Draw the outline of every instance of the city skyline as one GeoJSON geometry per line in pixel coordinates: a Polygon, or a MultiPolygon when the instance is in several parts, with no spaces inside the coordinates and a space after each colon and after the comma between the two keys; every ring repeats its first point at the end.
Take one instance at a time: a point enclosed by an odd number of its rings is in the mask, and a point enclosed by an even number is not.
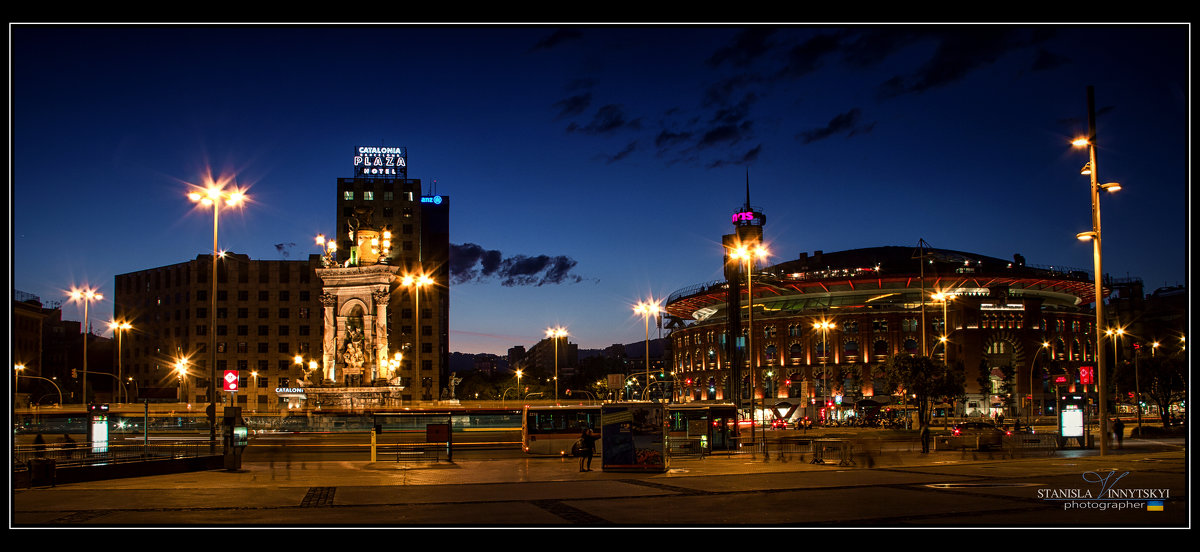
{"type": "Polygon", "coordinates": [[[307,259],[317,234],[335,235],[336,178],[353,176],[352,148],[378,145],[408,148],[408,178],[420,179],[426,193],[451,197],[450,351],[503,354],[513,345],[532,346],[551,327],[564,327],[582,349],[643,340],[643,320],[632,308],[649,295],[661,300],[682,287],[721,278],[721,235],[733,232],[729,217],[743,205],[748,178],[752,205],[762,209],[771,265],[808,253],[927,242],[933,247],[1091,271],[1091,245],[1074,237],[1091,229],[1085,153],[1069,143],[1087,130],[1086,86],[1095,88],[1100,181],[1123,183],[1121,192],[1101,198],[1105,274],[1143,278],[1146,290],[1187,283],[1189,26],[929,25],[827,26],[334,26],[10,25],[12,76],[11,287],[63,305],[63,319],[83,319],[65,295],[72,286],[91,285],[107,296],[90,308],[93,329],[111,318],[115,275],[184,262],[211,251],[211,216],[186,200],[187,185],[211,174],[232,176],[249,190],[249,205],[221,215],[220,248],[257,259],[307,259]]]}

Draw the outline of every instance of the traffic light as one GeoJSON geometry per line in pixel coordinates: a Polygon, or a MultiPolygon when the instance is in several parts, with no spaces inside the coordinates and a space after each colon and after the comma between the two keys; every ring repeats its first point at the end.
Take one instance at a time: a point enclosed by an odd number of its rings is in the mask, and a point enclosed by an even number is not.
{"type": "Polygon", "coordinates": [[[71,368],[71,377],[73,378],[77,378],[77,370],[73,368],[72,370],[71,368]]]}

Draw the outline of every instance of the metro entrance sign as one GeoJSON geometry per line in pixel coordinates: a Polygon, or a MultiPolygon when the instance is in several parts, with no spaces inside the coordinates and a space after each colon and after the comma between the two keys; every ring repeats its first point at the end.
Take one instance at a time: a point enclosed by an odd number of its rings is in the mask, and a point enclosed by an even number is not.
{"type": "Polygon", "coordinates": [[[225,370],[223,379],[224,381],[224,386],[223,390],[229,392],[235,392],[238,390],[239,372],[235,370],[225,370]]]}

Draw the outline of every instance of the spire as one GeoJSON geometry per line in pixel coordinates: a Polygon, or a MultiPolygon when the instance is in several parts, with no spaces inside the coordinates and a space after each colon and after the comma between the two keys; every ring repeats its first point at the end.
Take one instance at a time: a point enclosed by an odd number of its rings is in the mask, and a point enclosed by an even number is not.
{"type": "Polygon", "coordinates": [[[749,172],[747,166],[746,171],[746,196],[745,211],[751,211],[750,195],[749,172]]]}

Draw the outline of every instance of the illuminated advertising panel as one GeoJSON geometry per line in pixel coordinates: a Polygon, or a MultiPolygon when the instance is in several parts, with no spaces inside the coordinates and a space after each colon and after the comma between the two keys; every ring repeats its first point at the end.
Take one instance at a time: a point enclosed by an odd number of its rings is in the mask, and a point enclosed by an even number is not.
{"type": "Polygon", "coordinates": [[[368,146],[360,146],[355,148],[354,159],[355,176],[374,177],[407,177],[407,157],[406,148],[402,147],[368,146]]]}
{"type": "Polygon", "coordinates": [[[1094,383],[1093,378],[1093,367],[1089,366],[1080,366],[1079,371],[1079,382],[1084,385],[1090,385],[1094,383]]]}
{"type": "Polygon", "coordinates": [[[1061,411],[1061,436],[1066,438],[1079,437],[1083,436],[1084,432],[1084,419],[1082,410],[1071,408],[1061,411]]]}
{"type": "Polygon", "coordinates": [[[664,406],[660,403],[613,403],[601,405],[602,467],[604,471],[666,471],[668,459],[667,440],[667,425],[664,406]]]}

